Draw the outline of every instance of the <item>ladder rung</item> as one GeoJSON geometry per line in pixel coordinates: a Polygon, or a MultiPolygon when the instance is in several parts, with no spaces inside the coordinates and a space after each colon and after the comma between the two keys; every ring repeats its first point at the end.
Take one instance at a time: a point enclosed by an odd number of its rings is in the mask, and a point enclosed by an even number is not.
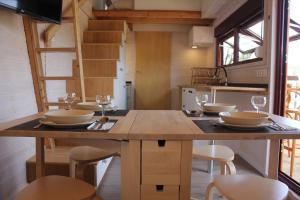
{"type": "Polygon", "coordinates": [[[75,52],[76,50],[76,48],[34,48],[38,51],[41,52],[75,52]]]}
{"type": "Polygon", "coordinates": [[[68,76],[44,76],[40,77],[41,79],[42,80],[76,80],[77,78],[76,77],[68,76]]]}

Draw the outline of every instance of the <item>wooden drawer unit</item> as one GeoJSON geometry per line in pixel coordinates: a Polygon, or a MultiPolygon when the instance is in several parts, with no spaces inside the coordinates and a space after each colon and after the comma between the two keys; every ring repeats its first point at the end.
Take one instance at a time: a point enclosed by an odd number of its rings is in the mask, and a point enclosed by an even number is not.
{"type": "Polygon", "coordinates": [[[157,185],[142,185],[141,188],[141,200],[179,200],[179,186],[175,186],[157,185]]]}
{"type": "Polygon", "coordinates": [[[142,146],[142,184],[144,185],[148,184],[153,185],[180,185],[180,173],[181,151],[181,142],[160,140],[158,141],[143,141],[142,146]]]}

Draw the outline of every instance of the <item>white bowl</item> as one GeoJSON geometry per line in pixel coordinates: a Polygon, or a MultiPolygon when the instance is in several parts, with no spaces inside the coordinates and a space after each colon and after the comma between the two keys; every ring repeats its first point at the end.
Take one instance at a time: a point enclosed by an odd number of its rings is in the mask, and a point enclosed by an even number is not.
{"type": "Polygon", "coordinates": [[[94,115],[94,113],[93,111],[83,110],[52,110],[54,111],[49,111],[44,114],[47,120],[51,121],[58,124],[73,124],[86,122],[92,119],[94,115]]]}
{"type": "Polygon", "coordinates": [[[96,102],[79,102],[81,103],[77,103],[77,108],[79,108],[85,110],[100,111],[101,109],[101,107],[99,106],[97,106],[96,102]]]}
{"type": "Polygon", "coordinates": [[[224,122],[229,124],[236,125],[259,125],[267,122],[269,117],[268,114],[252,112],[222,112],[218,114],[224,122]]]}
{"type": "Polygon", "coordinates": [[[237,106],[233,104],[217,103],[207,103],[202,107],[204,107],[204,111],[213,112],[229,112],[233,111],[236,107],[237,106]]]}

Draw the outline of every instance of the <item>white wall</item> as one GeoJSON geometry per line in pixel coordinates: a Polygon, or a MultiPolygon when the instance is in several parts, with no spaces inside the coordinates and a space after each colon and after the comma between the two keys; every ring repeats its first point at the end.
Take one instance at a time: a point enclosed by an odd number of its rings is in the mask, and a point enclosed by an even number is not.
{"type": "MultiPolygon", "coordinates": [[[[36,113],[37,110],[29,61],[26,44],[25,34],[23,28],[22,17],[0,7],[0,106],[0,122],[4,122],[36,113]]],[[[34,140],[30,138],[10,138],[0,137],[0,191],[0,199],[10,200],[14,198],[15,193],[25,186],[26,182],[25,160],[34,154],[34,140]]]]}
{"type": "MultiPolygon", "coordinates": [[[[212,67],[212,56],[207,53],[211,50],[207,48],[192,49],[188,44],[188,33],[191,27],[192,26],[178,25],[134,25],[133,31],[161,31],[172,32],[171,61],[171,84],[171,109],[180,109],[179,102],[179,85],[191,85],[191,67],[212,67]]],[[[136,63],[135,50],[135,41],[134,32],[130,32],[127,36],[126,47],[126,66],[125,81],[132,81],[134,87],[135,85],[135,67],[136,63]]]]}
{"type": "MultiPolygon", "coordinates": [[[[264,60],[255,63],[245,64],[227,68],[228,74],[229,82],[240,83],[264,83],[269,84],[269,93],[266,95],[270,103],[266,106],[265,111],[272,111],[273,97],[271,92],[273,89],[271,84],[273,75],[271,74],[275,66],[274,61],[275,56],[271,54],[271,50],[274,51],[275,47],[275,43],[274,39],[275,35],[276,14],[274,11],[276,6],[274,6],[275,0],[265,0],[265,18],[264,60]],[[268,74],[264,77],[257,77],[257,71],[266,70],[268,74]]],[[[240,154],[247,161],[263,174],[267,174],[268,169],[269,141],[237,141],[229,144],[234,146],[234,148],[238,147],[236,153],[240,154]]],[[[243,110],[251,109],[250,99],[252,94],[246,93],[222,93],[222,96],[219,92],[217,95],[217,101],[223,101],[227,99],[233,99],[238,105],[238,107],[245,109],[243,110]]],[[[234,2],[225,5],[220,11],[219,16],[215,21],[214,26],[218,25],[235,10],[239,8],[246,0],[233,0],[234,2]]],[[[224,142],[223,143],[227,144],[229,143],[224,142]]]]}
{"type": "Polygon", "coordinates": [[[201,9],[201,1],[199,0],[135,0],[134,3],[134,9],[139,10],[189,10],[200,11],[201,9]]]}

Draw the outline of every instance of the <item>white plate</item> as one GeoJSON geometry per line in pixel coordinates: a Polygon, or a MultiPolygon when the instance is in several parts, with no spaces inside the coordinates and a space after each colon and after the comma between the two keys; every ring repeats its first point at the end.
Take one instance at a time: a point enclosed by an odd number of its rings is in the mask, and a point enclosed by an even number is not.
{"type": "Polygon", "coordinates": [[[58,124],[72,124],[86,122],[92,119],[95,113],[93,111],[83,110],[75,110],[77,109],[67,110],[60,109],[58,110],[52,110],[45,113],[44,115],[48,121],[50,121],[54,122],[58,124]]]}
{"type": "Polygon", "coordinates": [[[95,122],[96,120],[97,119],[92,119],[88,121],[79,123],[69,124],[58,124],[52,121],[50,121],[46,119],[40,119],[40,121],[39,122],[44,125],[56,128],[69,128],[82,127],[87,126],[95,122]]]}
{"type": "MultiPolygon", "coordinates": [[[[96,102],[79,102],[81,103],[77,103],[77,107],[81,109],[87,110],[98,111],[102,111],[102,108],[101,107],[96,105],[96,102]]],[[[106,110],[104,111],[111,111],[115,109],[118,109],[114,107],[117,107],[115,106],[113,107],[109,105],[106,105],[104,109],[106,110]]]]}
{"type": "Polygon", "coordinates": [[[213,112],[228,112],[233,111],[236,107],[237,106],[233,104],[219,103],[208,103],[204,104],[204,110],[205,110],[213,112]]]}
{"type": "Polygon", "coordinates": [[[262,113],[251,112],[247,112],[243,111],[244,112],[223,112],[219,113],[220,116],[222,120],[228,124],[243,125],[247,125],[251,126],[254,125],[258,125],[269,122],[268,121],[268,117],[269,118],[268,114],[262,113]]]}
{"type": "Polygon", "coordinates": [[[81,103],[77,103],[77,107],[81,109],[88,110],[97,111],[101,111],[101,107],[96,105],[96,102],[79,102],[81,103]]]}
{"type": "Polygon", "coordinates": [[[223,121],[224,120],[219,119],[217,122],[217,124],[231,128],[236,129],[247,130],[251,130],[260,129],[271,125],[271,123],[264,123],[257,125],[248,125],[250,124],[242,125],[230,124],[223,121]]]}

